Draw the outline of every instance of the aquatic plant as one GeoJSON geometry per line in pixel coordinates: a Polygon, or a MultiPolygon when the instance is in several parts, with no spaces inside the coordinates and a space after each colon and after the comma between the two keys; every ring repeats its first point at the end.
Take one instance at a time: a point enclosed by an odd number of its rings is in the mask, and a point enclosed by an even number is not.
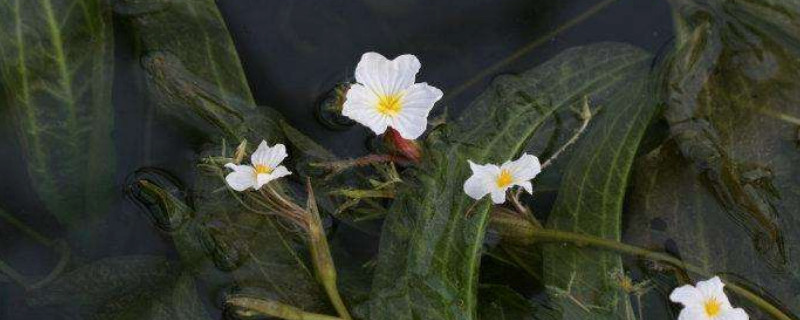
{"type": "MultiPolygon", "coordinates": [[[[459,101],[453,98],[479,82],[464,78],[464,85],[444,91],[416,79],[423,64],[411,53],[389,59],[373,51],[354,58],[347,74],[327,88],[317,115],[343,129],[357,122],[370,130],[369,151],[348,159],[326,148],[271,107],[257,105],[217,2],[209,0],[7,0],[0,7],[0,71],[3,93],[0,111],[8,110],[30,184],[45,210],[65,229],[63,239],[38,231],[17,212],[0,209],[0,219],[59,258],[44,275],[21,273],[12,261],[0,260],[0,281],[25,291],[19,303],[33,314],[52,308],[66,317],[98,319],[158,319],[267,318],[320,320],[353,319],[642,319],[656,317],[682,319],[799,319],[798,264],[800,181],[798,143],[800,76],[800,3],[796,0],[672,0],[676,38],[657,53],[624,43],[600,42],[565,49],[524,72],[498,76],[457,115],[429,116],[459,101]],[[179,178],[154,164],[133,170],[117,189],[112,164],[125,145],[113,145],[115,103],[112,88],[118,84],[133,86],[137,103],[186,139],[191,155],[177,156],[169,164],[187,169],[179,178]],[[95,250],[106,220],[123,215],[110,204],[121,193],[147,220],[170,254],[98,255],[95,250]],[[116,47],[112,34],[128,35],[130,47],[116,47]],[[355,250],[353,243],[374,242],[374,250],[355,250]],[[112,48],[134,57],[112,61],[112,48]]],[[[475,76],[482,79],[543,41],[537,40],[475,76]]],[[[603,1],[554,32],[562,31],[611,3],[603,1]]],[[[338,146],[360,143],[346,138],[338,146]]]]}

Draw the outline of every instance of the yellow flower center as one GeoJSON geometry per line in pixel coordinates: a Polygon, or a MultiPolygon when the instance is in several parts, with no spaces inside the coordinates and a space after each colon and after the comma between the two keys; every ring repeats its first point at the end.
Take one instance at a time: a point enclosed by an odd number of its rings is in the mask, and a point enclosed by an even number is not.
{"type": "Polygon", "coordinates": [[[256,175],[261,174],[270,174],[274,169],[266,165],[262,165],[258,164],[260,165],[255,165],[255,167],[256,175]]]}
{"type": "Polygon", "coordinates": [[[498,188],[503,188],[509,186],[512,182],[512,176],[509,170],[505,169],[503,169],[499,175],[496,180],[496,184],[498,188]]]}
{"type": "Polygon", "coordinates": [[[402,96],[399,94],[393,94],[391,95],[383,95],[379,96],[379,99],[376,107],[377,111],[383,115],[393,117],[397,115],[401,111],[403,107],[401,101],[400,101],[402,96]]]}
{"type": "Polygon", "coordinates": [[[721,302],[717,301],[715,298],[711,298],[705,302],[705,311],[709,317],[714,317],[720,313],[721,311],[721,302]]]}

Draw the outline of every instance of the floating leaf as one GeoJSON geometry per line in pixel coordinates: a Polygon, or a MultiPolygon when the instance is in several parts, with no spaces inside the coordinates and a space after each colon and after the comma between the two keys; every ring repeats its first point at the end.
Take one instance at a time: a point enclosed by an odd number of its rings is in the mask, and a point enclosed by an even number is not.
{"type": "Polygon", "coordinates": [[[568,50],[542,65],[518,76],[501,77],[471,105],[455,129],[443,128],[431,133],[425,144],[425,156],[420,166],[412,171],[405,185],[401,186],[383,229],[378,266],[373,284],[373,299],[370,303],[370,319],[475,319],[477,307],[477,275],[489,208],[485,203],[474,208],[469,217],[464,215],[473,202],[462,191],[463,184],[470,174],[467,159],[482,163],[488,162],[501,163],[517,156],[534,140],[540,140],[544,130],[557,114],[581,105],[585,96],[602,102],[612,86],[628,80],[625,75],[647,63],[650,57],[639,50],[626,45],[606,43],[568,50]]]}
{"type": "Polygon", "coordinates": [[[111,16],[106,0],[9,0],[0,3],[0,70],[9,107],[22,143],[32,185],[47,209],[75,236],[89,237],[85,227],[95,225],[107,213],[113,194],[114,149],[111,134],[113,126],[113,108],[111,104],[111,86],[113,47],[111,16]]]}
{"type": "MultiPolygon", "coordinates": [[[[620,52],[594,52],[588,55],[603,62],[609,69],[601,72],[610,78],[605,83],[610,95],[602,101],[595,101],[603,106],[602,113],[596,117],[582,139],[574,147],[574,152],[566,167],[556,202],[547,222],[546,227],[620,240],[623,202],[629,175],[635,155],[645,131],[658,106],[651,85],[651,55],[635,48],[619,47],[620,52]]],[[[622,294],[611,275],[622,270],[622,261],[616,254],[586,249],[547,245],[544,249],[544,281],[550,292],[555,305],[561,309],[564,319],[612,319],[623,318],[629,302],[622,294]]]]}
{"type": "MultiPolygon", "coordinates": [[[[760,294],[772,298],[796,315],[800,315],[798,291],[800,287],[800,269],[796,257],[800,249],[800,218],[797,214],[800,204],[800,153],[796,147],[797,127],[800,122],[800,45],[800,1],[672,1],[678,27],[678,40],[671,69],[667,118],[673,138],[641,160],[636,171],[636,188],[631,200],[631,221],[626,234],[630,242],[672,250],[688,262],[701,267],[709,274],[723,274],[745,281],[760,294]]],[[[760,318],[753,308],[751,318],[760,318]]]]}

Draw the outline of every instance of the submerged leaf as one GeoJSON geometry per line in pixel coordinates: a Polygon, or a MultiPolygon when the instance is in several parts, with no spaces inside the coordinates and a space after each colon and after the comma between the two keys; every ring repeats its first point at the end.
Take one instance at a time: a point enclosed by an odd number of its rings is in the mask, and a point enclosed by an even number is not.
{"type": "MultiPolygon", "coordinates": [[[[799,299],[800,277],[797,255],[800,249],[800,217],[797,213],[800,206],[800,156],[796,144],[797,124],[790,121],[800,117],[800,1],[755,0],[743,1],[672,0],[678,26],[678,42],[671,71],[667,117],[674,138],[652,152],[637,165],[636,188],[631,200],[631,219],[626,235],[633,242],[677,252],[687,262],[701,267],[709,274],[723,274],[743,279],[760,294],[771,297],[796,315],[800,315],[799,299]]],[[[760,318],[758,314],[751,310],[751,318],[760,318]]]]}
{"type": "Polygon", "coordinates": [[[124,256],[99,260],[64,274],[47,286],[28,293],[27,303],[32,307],[53,306],[70,306],[69,310],[82,318],[89,319],[154,319],[196,320],[209,318],[196,292],[191,276],[182,275],[175,265],[160,257],[150,256],[124,256]]]}
{"type": "Polygon", "coordinates": [[[369,303],[370,319],[475,319],[477,307],[477,276],[489,209],[486,202],[474,207],[467,217],[465,212],[474,202],[463,193],[462,187],[471,172],[466,161],[501,163],[517,156],[534,140],[539,140],[556,116],[582,104],[585,96],[601,102],[609,93],[609,88],[628,79],[623,76],[647,63],[649,55],[627,45],[605,43],[568,50],[540,66],[518,76],[505,76],[496,80],[470,107],[454,129],[443,128],[431,133],[425,144],[425,155],[420,166],[413,170],[406,183],[398,188],[398,193],[384,226],[377,269],[373,285],[373,300],[369,303]]]}
{"type": "Polygon", "coordinates": [[[0,3],[0,69],[8,104],[23,146],[31,182],[48,211],[76,237],[80,229],[86,235],[86,226],[94,226],[107,213],[113,194],[114,149],[111,134],[113,126],[113,108],[111,104],[111,85],[113,49],[111,14],[106,0],[9,0],[0,3]]]}
{"type": "MultiPolygon", "coordinates": [[[[256,107],[246,82],[235,49],[214,1],[208,0],[121,0],[115,7],[116,12],[128,17],[133,31],[143,52],[142,63],[152,98],[156,101],[158,108],[202,133],[210,144],[200,154],[202,159],[193,189],[195,196],[188,221],[170,233],[184,263],[192,267],[199,279],[223,283],[230,280],[239,289],[258,292],[267,298],[310,311],[326,310],[324,295],[304,259],[304,245],[296,234],[268,212],[255,212],[252,196],[227,189],[223,164],[232,160],[231,150],[219,141],[239,142],[246,139],[251,147],[263,139],[272,144],[285,141],[284,135],[294,135],[292,141],[301,141],[308,148],[310,140],[283,122],[280,114],[267,107],[256,107]],[[222,159],[217,163],[207,159],[222,159]]],[[[172,204],[169,208],[182,208],[172,204]]],[[[170,186],[160,186],[169,191],[170,186]]]]}
{"type": "MultiPolygon", "coordinates": [[[[611,67],[605,74],[611,78],[607,83],[608,97],[596,103],[602,104],[603,110],[576,145],[575,150],[565,169],[555,206],[547,221],[547,227],[617,240],[621,237],[623,201],[634,157],[650,120],[658,108],[651,84],[651,55],[635,48],[623,48],[628,58],[616,60],[620,52],[595,52],[588,55],[617,67],[611,67]]],[[[624,314],[630,308],[628,299],[624,296],[612,277],[613,272],[622,272],[622,261],[617,254],[587,249],[547,244],[544,248],[544,282],[556,307],[561,310],[563,319],[625,319],[624,314]]]]}

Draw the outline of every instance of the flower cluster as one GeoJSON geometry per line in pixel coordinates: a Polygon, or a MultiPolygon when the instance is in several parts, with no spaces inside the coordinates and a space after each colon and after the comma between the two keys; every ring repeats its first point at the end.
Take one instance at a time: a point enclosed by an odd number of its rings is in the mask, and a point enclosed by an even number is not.
{"type": "MultiPolygon", "coordinates": [[[[421,66],[419,61],[414,55],[402,55],[391,61],[379,54],[371,52],[363,55],[355,71],[356,83],[352,85],[346,95],[342,114],[368,127],[377,134],[382,134],[391,128],[404,139],[412,140],[422,136],[427,126],[427,118],[433,106],[443,95],[442,91],[425,83],[415,83],[415,77],[421,66]]],[[[493,204],[505,203],[507,192],[516,185],[531,194],[533,187],[531,181],[541,172],[542,166],[537,157],[526,153],[517,159],[507,161],[500,165],[492,164],[477,164],[471,160],[467,161],[473,173],[464,183],[463,190],[467,196],[479,200],[489,194],[493,204]]],[[[724,285],[718,276],[706,281],[699,281],[696,286],[686,285],[675,289],[670,296],[671,300],[684,306],[677,320],[748,320],[748,314],[741,308],[733,308],[723,290],[724,285]]],[[[258,190],[273,180],[292,174],[281,162],[287,157],[286,147],[280,143],[271,147],[263,140],[251,157],[251,164],[228,163],[224,166],[232,170],[226,177],[227,184],[235,191],[258,190]]],[[[301,213],[304,209],[291,205],[269,186],[277,206],[290,213],[287,217],[296,219],[299,225],[307,225],[301,213]]]]}

